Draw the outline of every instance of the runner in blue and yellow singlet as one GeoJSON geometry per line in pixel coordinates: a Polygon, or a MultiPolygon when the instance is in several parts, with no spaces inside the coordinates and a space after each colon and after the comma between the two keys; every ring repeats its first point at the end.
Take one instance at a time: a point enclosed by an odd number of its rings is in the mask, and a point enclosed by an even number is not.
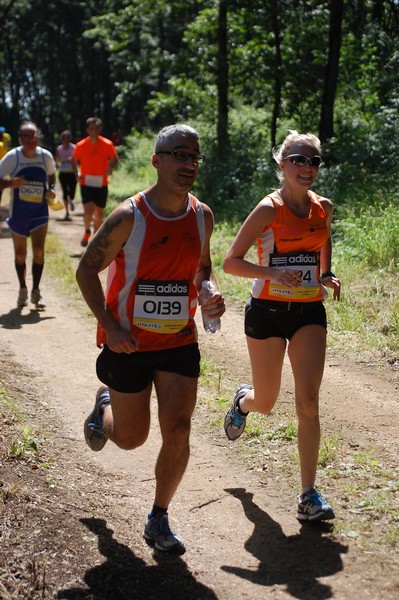
{"type": "Polygon", "coordinates": [[[48,212],[47,197],[55,198],[55,164],[52,154],[47,150],[38,146],[39,138],[39,129],[33,122],[23,122],[20,127],[19,134],[20,146],[8,152],[0,162],[0,189],[12,188],[12,199],[9,216],[7,223],[11,230],[15,254],[15,266],[20,286],[17,305],[20,309],[27,305],[28,295],[26,280],[27,237],[31,237],[32,247],[32,284],[31,301],[38,310],[45,309],[45,304],[39,287],[44,265],[44,247],[48,223],[48,212]]]}

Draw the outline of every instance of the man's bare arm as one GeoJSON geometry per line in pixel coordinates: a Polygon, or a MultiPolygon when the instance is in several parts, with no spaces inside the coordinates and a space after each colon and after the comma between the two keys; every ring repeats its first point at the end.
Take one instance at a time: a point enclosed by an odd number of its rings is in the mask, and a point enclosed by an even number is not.
{"type": "Polygon", "coordinates": [[[129,200],[124,203],[114,210],[95,235],[89,244],[80,261],[76,274],[77,281],[87,304],[107,334],[109,347],[116,352],[131,352],[137,350],[131,337],[131,333],[122,329],[107,309],[103,288],[98,274],[110,265],[121,250],[130,235],[133,225],[133,213],[129,200]]]}

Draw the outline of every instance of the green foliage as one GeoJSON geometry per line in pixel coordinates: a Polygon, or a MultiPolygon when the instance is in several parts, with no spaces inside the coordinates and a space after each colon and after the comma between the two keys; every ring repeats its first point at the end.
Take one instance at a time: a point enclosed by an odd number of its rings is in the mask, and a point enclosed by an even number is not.
{"type": "Polygon", "coordinates": [[[335,439],[325,438],[320,448],[319,452],[318,463],[318,467],[322,468],[326,468],[330,465],[333,464],[337,457],[338,451],[341,447],[341,443],[335,439]]]}
{"type": "Polygon", "coordinates": [[[372,204],[372,198],[369,205],[366,199],[355,208],[351,208],[346,205],[340,211],[340,219],[337,225],[337,230],[340,241],[339,248],[343,251],[342,245],[345,244],[345,251],[346,257],[373,268],[394,272],[399,267],[399,246],[397,242],[399,238],[399,205],[397,201],[392,202],[389,198],[380,198],[380,203],[372,204]]]}
{"type": "Polygon", "coordinates": [[[23,458],[38,454],[38,445],[37,441],[32,434],[31,429],[27,426],[25,426],[22,431],[20,438],[12,442],[9,453],[10,457],[17,458],[23,458]]]}
{"type": "Polygon", "coordinates": [[[46,238],[46,258],[53,277],[55,278],[68,293],[76,296],[78,291],[76,280],[75,269],[72,264],[69,255],[56,236],[50,232],[46,238]]]}
{"type": "Polygon", "coordinates": [[[2,382],[0,380],[0,409],[4,408],[9,415],[14,419],[18,421],[22,421],[23,417],[21,412],[12,400],[7,394],[6,390],[3,386],[2,382]]]}
{"type": "Polygon", "coordinates": [[[215,130],[202,121],[198,127],[201,134],[203,151],[206,155],[206,160],[202,166],[199,178],[199,193],[201,198],[213,208],[217,219],[242,220],[266,194],[272,190],[276,180],[274,173],[274,165],[271,157],[266,123],[267,117],[265,111],[260,109],[254,110],[247,106],[242,106],[231,113],[229,136],[230,136],[230,147],[218,149],[216,142],[215,130]]]}
{"type": "Polygon", "coordinates": [[[156,180],[156,173],[151,163],[151,158],[154,148],[155,136],[147,132],[140,134],[135,130],[132,130],[131,134],[125,138],[123,146],[119,148],[121,163],[118,169],[114,171],[109,184],[109,199],[106,207],[105,214],[107,215],[122,201],[130,197],[139,191],[147,188],[156,180]]]}
{"type": "Polygon", "coordinates": [[[279,440],[289,442],[296,440],[297,436],[297,425],[292,422],[288,422],[280,425],[273,431],[267,434],[267,438],[271,440],[279,440]]]}

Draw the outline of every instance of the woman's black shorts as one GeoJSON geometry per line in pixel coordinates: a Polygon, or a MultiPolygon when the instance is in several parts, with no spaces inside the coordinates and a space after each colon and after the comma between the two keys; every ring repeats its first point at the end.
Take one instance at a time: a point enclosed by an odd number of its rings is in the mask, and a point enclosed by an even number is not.
{"type": "Polygon", "coordinates": [[[165,350],[137,352],[129,354],[125,353],[117,353],[110,350],[108,346],[104,347],[97,359],[96,368],[98,377],[104,384],[117,391],[124,393],[136,393],[144,390],[153,379],[154,371],[166,371],[193,378],[198,378],[200,373],[200,355],[198,343],[165,350]]]}
{"type": "Polygon", "coordinates": [[[246,303],[245,312],[245,334],[249,337],[257,339],[266,339],[272,337],[279,337],[290,340],[297,330],[307,325],[314,324],[318,324],[327,330],[327,323],[325,307],[322,301],[312,302],[300,302],[270,301],[251,297],[246,303]]]}

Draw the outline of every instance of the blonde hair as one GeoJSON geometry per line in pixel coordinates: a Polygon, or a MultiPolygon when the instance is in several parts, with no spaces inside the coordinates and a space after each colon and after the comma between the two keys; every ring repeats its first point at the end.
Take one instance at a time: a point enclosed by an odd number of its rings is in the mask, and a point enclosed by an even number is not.
{"type": "Polygon", "coordinates": [[[288,130],[289,132],[283,142],[279,147],[273,148],[272,155],[278,166],[276,173],[280,182],[284,182],[284,175],[282,171],[279,167],[281,161],[285,159],[291,153],[290,151],[293,145],[300,144],[308,146],[315,149],[316,153],[321,155],[321,143],[318,137],[311,133],[302,134],[295,130],[288,130]]]}

